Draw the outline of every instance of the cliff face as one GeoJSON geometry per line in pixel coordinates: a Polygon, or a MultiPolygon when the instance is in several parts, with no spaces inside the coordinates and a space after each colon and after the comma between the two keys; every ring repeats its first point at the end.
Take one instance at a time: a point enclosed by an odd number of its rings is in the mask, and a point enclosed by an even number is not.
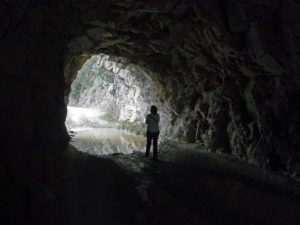
{"type": "Polygon", "coordinates": [[[57,153],[64,149],[68,141],[65,127],[66,107],[65,100],[69,93],[70,86],[82,64],[92,55],[102,53],[115,57],[123,57],[142,68],[161,91],[159,95],[160,103],[168,105],[170,110],[167,133],[169,138],[192,142],[201,142],[211,151],[229,152],[239,158],[262,167],[287,170],[295,177],[299,176],[299,70],[299,40],[300,36],[299,19],[299,4],[297,0],[271,1],[239,1],[235,0],[219,1],[139,1],[129,0],[123,1],[41,0],[0,0],[0,23],[1,113],[0,122],[2,126],[1,158],[4,171],[10,171],[9,175],[1,174],[4,180],[13,180],[19,185],[35,182],[49,185],[53,179],[53,164],[57,163],[57,153]],[[44,171],[33,169],[43,167],[44,171]]]}
{"type": "MultiPolygon", "coordinates": [[[[93,56],[82,66],[71,86],[71,91],[69,95],[69,106],[74,106],[84,108],[92,108],[97,110],[103,114],[102,119],[108,122],[113,126],[120,127],[125,127],[130,131],[139,134],[145,134],[146,130],[145,121],[146,114],[150,113],[150,106],[154,104],[159,108],[161,133],[161,138],[165,138],[171,128],[169,121],[170,110],[167,104],[161,101],[161,97],[164,92],[160,86],[152,80],[150,76],[143,69],[136,65],[132,64],[125,59],[120,57],[113,57],[103,54],[93,56]]],[[[98,127],[96,123],[94,127],[98,127]]],[[[70,122],[67,119],[67,124],[70,122]]]]}

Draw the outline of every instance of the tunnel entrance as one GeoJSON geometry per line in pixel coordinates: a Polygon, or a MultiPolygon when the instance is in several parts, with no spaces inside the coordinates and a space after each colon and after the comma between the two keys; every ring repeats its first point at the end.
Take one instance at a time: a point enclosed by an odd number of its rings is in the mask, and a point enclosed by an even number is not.
{"type": "MultiPolygon", "coordinates": [[[[68,110],[67,116],[65,124],[70,134],[74,136],[71,143],[80,151],[96,155],[103,155],[121,153],[128,154],[144,151],[146,140],[144,136],[146,129],[144,119],[150,108],[154,104],[159,107],[163,105],[159,102],[159,92],[152,79],[142,69],[135,65],[129,63],[126,59],[118,57],[111,57],[104,54],[95,55],[88,59],[78,72],[76,77],[71,86],[71,91],[69,95],[68,110]]],[[[164,120],[163,114],[161,119],[164,120]]]]}

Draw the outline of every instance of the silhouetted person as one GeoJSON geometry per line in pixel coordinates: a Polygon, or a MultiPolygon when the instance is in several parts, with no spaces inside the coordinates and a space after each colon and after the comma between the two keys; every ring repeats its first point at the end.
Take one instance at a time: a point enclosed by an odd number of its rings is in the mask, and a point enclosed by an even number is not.
{"type": "Polygon", "coordinates": [[[147,131],[147,138],[146,153],[146,157],[149,157],[151,144],[151,143],[153,139],[153,159],[156,160],[158,159],[157,152],[157,145],[159,133],[159,125],[160,117],[158,113],[157,112],[157,107],[153,105],[151,107],[151,114],[148,114],[146,117],[147,131]]]}

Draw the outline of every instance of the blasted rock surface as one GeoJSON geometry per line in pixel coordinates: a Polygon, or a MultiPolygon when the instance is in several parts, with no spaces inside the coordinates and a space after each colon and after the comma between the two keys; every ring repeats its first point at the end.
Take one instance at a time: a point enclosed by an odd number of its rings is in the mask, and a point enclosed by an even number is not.
{"type": "MultiPolygon", "coordinates": [[[[284,170],[294,177],[299,177],[299,75],[300,68],[299,59],[300,32],[299,1],[293,0],[275,1],[271,0],[239,1],[235,0],[213,1],[146,1],[125,0],[104,1],[84,0],[21,0],[0,0],[0,22],[1,114],[0,119],[2,139],[1,143],[0,174],[1,183],[6,184],[0,188],[6,203],[2,208],[5,224],[19,224],[29,218],[39,218],[35,215],[40,213],[45,224],[58,224],[54,217],[47,214],[49,204],[55,212],[56,198],[46,193],[55,193],[58,188],[57,174],[60,161],[59,153],[65,149],[68,139],[64,123],[66,115],[66,104],[64,98],[68,96],[70,86],[82,64],[93,54],[103,53],[112,56],[125,58],[149,71],[152,80],[162,87],[161,100],[170,106],[172,113],[169,121],[172,126],[167,133],[170,138],[190,142],[201,142],[211,151],[229,152],[239,158],[261,167],[284,170]],[[29,192],[36,201],[25,202],[29,192]],[[36,186],[42,192],[35,191],[36,186]],[[39,205],[40,201],[48,204],[39,205]]],[[[28,224],[38,224],[38,221],[32,221],[28,224]]]]}
{"type": "Polygon", "coordinates": [[[298,14],[300,4],[295,1],[286,1],[282,4],[277,1],[237,1],[232,0],[223,2],[213,1],[169,1],[165,3],[155,1],[145,4],[141,1],[113,2],[109,4],[99,4],[93,1],[83,4],[75,2],[72,9],[74,14],[79,15],[74,20],[74,24],[82,24],[72,34],[72,38],[68,46],[68,58],[71,65],[85,52],[94,53],[100,52],[124,57],[139,65],[148,69],[152,79],[162,86],[163,93],[160,93],[162,102],[170,106],[171,114],[169,121],[172,126],[168,131],[168,138],[184,141],[203,143],[209,151],[229,152],[239,158],[262,167],[278,169],[287,168],[293,173],[297,166],[294,159],[299,158],[299,141],[297,141],[299,121],[296,115],[298,103],[294,101],[299,89],[298,66],[299,57],[297,48],[299,41],[298,14]]]}

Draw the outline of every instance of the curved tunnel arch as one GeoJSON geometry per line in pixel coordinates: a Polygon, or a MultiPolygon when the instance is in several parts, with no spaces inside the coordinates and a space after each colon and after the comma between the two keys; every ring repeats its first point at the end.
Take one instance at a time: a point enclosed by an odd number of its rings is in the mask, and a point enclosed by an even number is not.
{"type": "MultiPolygon", "coordinates": [[[[237,158],[263,168],[281,170],[299,180],[299,109],[298,93],[299,87],[299,28],[299,4],[297,0],[283,1],[149,1],[117,1],[45,0],[41,1],[30,0],[24,1],[0,1],[0,35],[1,101],[1,119],[3,138],[1,144],[1,177],[7,185],[9,193],[4,198],[8,204],[8,212],[5,204],[3,216],[7,214],[12,224],[21,224],[24,214],[17,199],[25,199],[21,204],[26,205],[27,194],[42,193],[36,187],[45,186],[54,193],[60,166],[69,160],[62,156],[68,142],[67,132],[64,125],[66,113],[66,105],[64,99],[69,93],[69,87],[83,63],[92,55],[101,52],[110,55],[121,56],[149,71],[165,91],[165,101],[169,103],[171,114],[170,123],[174,132],[184,141],[192,142],[199,141],[212,152],[230,152],[237,158]],[[14,212],[20,215],[20,219],[14,217],[14,212]]],[[[51,196],[47,195],[47,203],[55,201],[51,196]]],[[[37,194],[39,201],[46,196],[43,194],[37,194]]]]}
{"type": "MultiPolygon", "coordinates": [[[[103,20],[95,12],[102,9],[93,9],[91,14],[84,13],[74,20],[78,22],[76,34],[71,36],[67,45],[66,68],[74,64],[69,74],[73,77],[78,68],[90,54],[104,53],[108,55],[119,55],[140,66],[148,72],[164,91],[164,101],[168,104],[171,115],[169,119],[171,126],[169,130],[178,140],[190,142],[201,142],[211,152],[229,152],[239,158],[261,167],[265,166],[269,154],[266,149],[272,144],[265,140],[271,133],[271,124],[267,122],[268,118],[259,112],[267,110],[266,106],[257,104],[260,98],[267,95],[258,90],[264,85],[270,86],[283,72],[277,58],[265,50],[261,43],[257,43],[258,31],[255,25],[248,27],[245,20],[246,13],[251,13],[251,4],[245,8],[242,3],[224,3],[223,8],[217,3],[207,5],[187,3],[174,3],[174,8],[167,4],[163,7],[159,2],[148,3],[152,6],[151,11],[143,10],[144,5],[139,2],[134,5],[128,15],[126,9],[116,3],[104,7],[112,7],[117,6],[118,10],[109,12],[111,16],[103,20]],[[141,26],[129,27],[133,22],[137,22],[139,18],[143,18],[147,26],[141,26]],[[204,8],[215,8],[215,14],[202,15],[204,8]],[[271,79],[266,82],[261,82],[267,75],[271,79]],[[242,41],[238,41],[240,35],[246,37],[242,41]],[[165,9],[172,13],[162,13],[165,9]],[[221,15],[227,16],[225,20],[221,15]]],[[[96,4],[92,2],[85,5],[87,10],[96,4]]],[[[78,12],[82,11],[75,6],[78,12]]]]}
{"type": "MultiPolygon", "coordinates": [[[[25,95],[17,95],[25,100],[20,110],[20,114],[35,115],[30,119],[13,112],[15,120],[32,136],[21,139],[12,126],[5,121],[4,125],[11,128],[6,142],[34,143],[65,146],[67,139],[63,123],[66,115],[62,97],[62,92],[68,93],[70,84],[77,71],[90,55],[102,52],[109,55],[119,55],[151,71],[164,89],[172,112],[171,124],[177,127],[182,139],[190,142],[201,141],[212,151],[229,151],[239,158],[261,167],[265,166],[273,153],[285,166],[295,168],[298,155],[295,150],[299,143],[293,140],[298,136],[296,127],[282,136],[276,127],[287,129],[297,122],[297,102],[293,102],[289,96],[295,96],[297,92],[297,68],[295,61],[297,57],[297,48],[291,49],[297,42],[297,30],[293,31],[297,16],[288,18],[284,16],[291,7],[294,16],[298,6],[292,3],[283,7],[277,2],[272,3],[269,9],[265,3],[261,3],[259,14],[264,15],[265,19],[260,21],[255,13],[257,3],[243,2],[236,3],[224,2],[191,2],[171,1],[165,4],[158,1],[152,1],[146,4],[141,0],[129,6],[116,1],[110,3],[90,1],[63,1],[60,5],[59,1],[48,2],[47,8],[41,4],[24,3],[20,8],[20,15],[11,17],[12,22],[6,22],[1,29],[3,40],[2,48],[4,56],[0,66],[4,69],[5,81],[9,87],[14,83],[12,77],[19,77],[30,91],[25,95]],[[292,113],[292,118],[287,120],[282,115],[292,113]],[[286,140],[293,150],[286,152],[286,140]],[[25,102],[34,106],[26,111],[25,102]],[[276,15],[276,22],[271,19],[272,15],[276,15]],[[278,140],[279,144],[275,144],[270,140],[278,140]],[[43,99],[48,102],[47,106],[42,103],[43,99]],[[140,19],[144,22],[145,26],[139,24],[140,19]],[[21,26],[15,27],[19,20],[21,26]],[[65,69],[65,79],[62,78],[65,69]],[[20,62],[16,67],[15,61],[20,62]],[[274,22],[274,26],[269,25],[274,22]]],[[[1,7],[8,16],[14,7],[19,7],[15,1],[1,7]]],[[[5,115],[9,117],[9,112],[18,109],[7,109],[5,115]]],[[[8,97],[6,101],[17,101],[8,97]]],[[[3,87],[9,91],[14,89],[3,87]]]]}
{"type": "Polygon", "coordinates": [[[91,56],[83,65],[72,84],[70,95],[65,98],[69,99],[66,125],[70,133],[77,133],[72,141],[72,145],[82,152],[87,152],[91,154],[102,155],[118,153],[128,153],[144,151],[146,139],[144,137],[146,130],[145,117],[150,111],[150,105],[157,105],[160,116],[160,143],[170,138],[170,109],[166,102],[163,102],[164,97],[164,93],[158,83],[153,81],[151,75],[138,66],[121,57],[111,56],[103,54],[91,56]]]}
{"type": "MultiPolygon", "coordinates": [[[[113,116],[116,121],[128,121],[137,125],[141,128],[144,127],[144,120],[147,113],[149,113],[150,106],[154,104],[158,107],[161,118],[161,139],[170,138],[167,130],[171,128],[169,123],[170,115],[170,106],[163,100],[165,99],[163,90],[159,83],[153,81],[151,75],[135,64],[130,63],[130,61],[121,57],[110,56],[103,54],[93,55],[90,59],[89,58],[78,72],[76,79],[73,82],[77,88],[80,83],[80,78],[89,80],[93,83],[88,87],[88,93],[81,94],[82,91],[87,91],[86,89],[81,89],[78,91],[79,95],[76,100],[73,97],[72,106],[95,107],[113,116]],[[99,73],[103,74],[102,69],[111,72],[111,77],[110,81],[103,81],[104,77],[95,75],[99,73]],[[113,94],[111,94],[111,89],[115,90],[113,94]],[[103,87],[103,82],[105,83],[106,87],[103,87]],[[93,87],[94,84],[99,86],[93,87]],[[84,66],[88,64],[90,66],[84,66]],[[82,71],[84,68],[84,74],[82,71]]],[[[140,134],[144,133],[140,128],[136,132],[140,134]]],[[[66,99],[70,98],[67,94],[66,99]]]]}

